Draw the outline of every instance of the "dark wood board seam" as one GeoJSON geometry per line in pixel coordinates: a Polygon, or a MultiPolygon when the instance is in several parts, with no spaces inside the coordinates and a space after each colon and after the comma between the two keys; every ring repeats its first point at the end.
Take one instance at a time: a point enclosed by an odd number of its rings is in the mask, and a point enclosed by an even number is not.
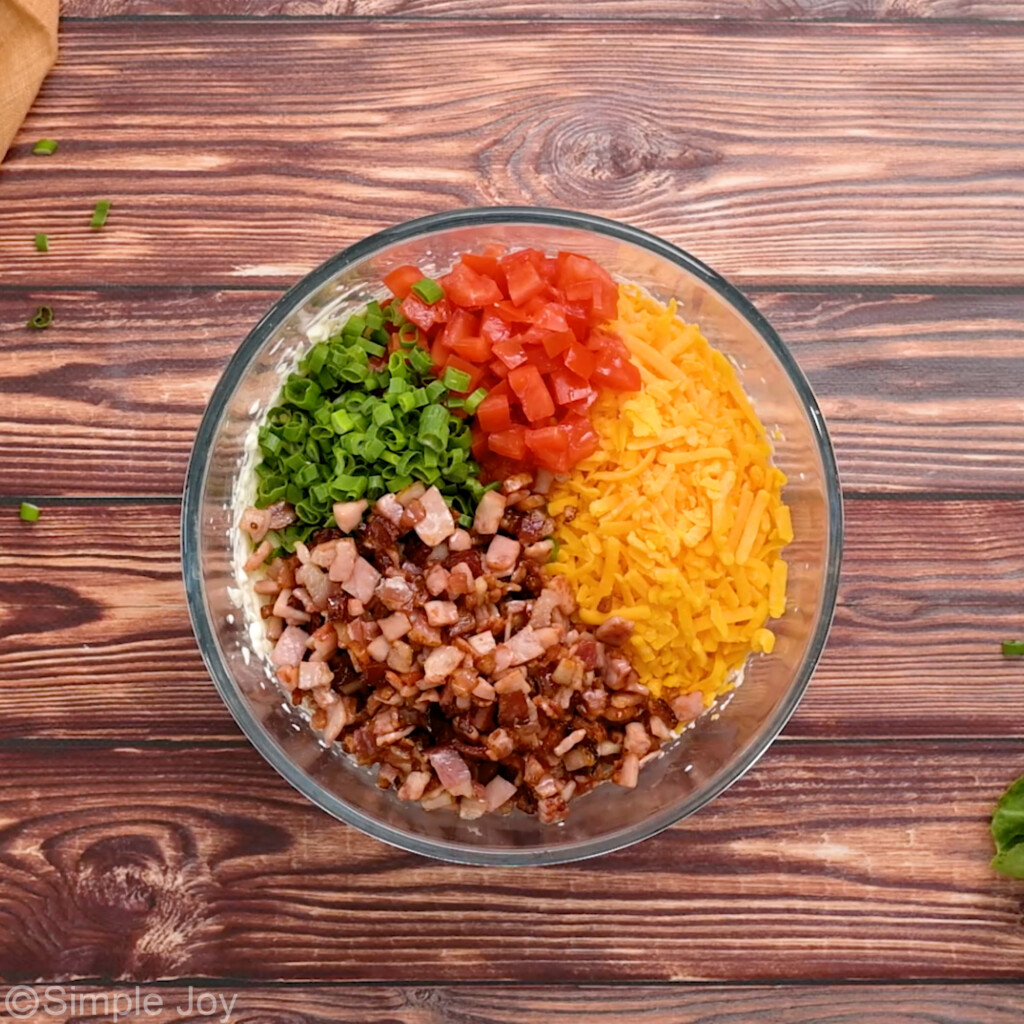
{"type": "MultiPolygon", "coordinates": [[[[1006,978],[951,979],[943,977],[867,979],[840,978],[830,979],[810,977],[780,981],[776,978],[753,979],[673,981],[664,979],[570,982],[543,979],[526,981],[422,979],[398,982],[387,980],[336,981],[322,980],[311,981],[263,980],[244,977],[217,977],[183,976],[136,983],[99,976],[59,982],[64,989],[104,987],[134,991],[137,984],[144,989],[172,989],[190,985],[197,988],[236,989],[302,990],[307,988],[343,990],[354,988],[405,989],[423,987],[435,988],[491,989],[528,988],[563,990],[647,988],[694,991],[709,989],[736,988],[751,989],[769,986],[774,989],[789,988],[841,987],[853,989],[886,987],[895,988],[911,986],[956,988],[985,987],[994,989],[1020,986],[1021,980],[1006,978]]],[[[50,979],[36,979],[31,987],[38,989],[46,985],[50,979]]]]}
{"type": "Polygon", "coordinates": [[[797,17],[768,19],[744,17],[701,18],[669,17],[633,18],[618,16],[567,16],[541,17],[530,15],[492,17],[485,15],[425,15],[395,14],[371,15],[367,14],[281,15],[231,15],[119,14],[107,16],[65,16],[61,20],[66,23],[129,23],[149,21],[200,22],[320,23],[325,22],[415,23],[448,24],[528,24],[533,25],[564,24],[639,24],[692,26],[701,29],[717,30],[742,28],[757,29],[766,26],[821,25],[862,27],[869,26],[991,26],[1004,29],[1009,26],[1024,29],[1020,20],[970,17],[929,18],[925,17],[879,18],[874,19],[834,17],[828,18],[797,17]]]}

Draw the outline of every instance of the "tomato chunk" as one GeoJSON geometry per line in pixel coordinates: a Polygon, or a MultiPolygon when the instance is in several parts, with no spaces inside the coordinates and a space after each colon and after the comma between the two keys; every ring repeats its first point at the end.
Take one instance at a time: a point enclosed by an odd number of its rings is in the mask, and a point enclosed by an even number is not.
{"type": "Polygon", "coordinates": [[[511,370],[526,363],[528,356],[520,340],[516,338],[511,338],[506,341],[498,342],[492,346],[493,354],[511,370]]]}
{"type": "Polygon", "coordinates": [[[505,430],[491,434],[488,438],[488,446],[491,452],[519,461],[523,460],[527,453],[526,440],[526,428],[519,426],[513,426],[505,430]]]}
{"type": "Polygon", "coordinates": [[[508,380],[512,390],[519,399],[525,416],[531,423],[553,415],[555,410],[554,402],[538,368],[531,364],[510,369],[508,380]]]}
{"type": "Polygon", "coordinates": [[[476,412],[477,423],[484,432],[490,434],[499,432],[509,429],[512,425],[511,409],[507,394],[497,393],[497,389],[492,389],[487,396],[481,403],[476,412]]]}
{"type": "Polygon", "coordinates": [[[383,278],[383,282],[396,298],[403,300],[409,295],[412,286],[425,276],[417,267],[410,265],[403,265],[390,272],[383,278]]]}
{"type": "Polygon", "coordinates": [[[572,466],[569,435],[563,426],[549,426],[539,428],[527,429],[524,442],[541,466],[558,473],[568,472],[572,466]]]}
{"type": "Polygon", "coordinates": [[[502,301],[504,297],[502,292],[495,280],[477,272],[462,262],[455,265],[452,271],[440,279],[439,283],[444,290],[446,295],[456,306],[478,308],[502,301]]]}

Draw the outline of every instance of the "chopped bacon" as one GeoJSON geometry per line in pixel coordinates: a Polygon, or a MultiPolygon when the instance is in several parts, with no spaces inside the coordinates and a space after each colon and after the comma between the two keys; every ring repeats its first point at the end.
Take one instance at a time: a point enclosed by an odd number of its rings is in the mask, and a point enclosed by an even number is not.
{"type": "Polygon", "coordinates": [[[264,538],[270,527],[271,512],[267,509],[260,509],[253,507],[245,508],[240,524],[240,528],[249,535],[253,542],[258,544],[264,538]]]}
{"type": "Polygon", "coordinates": [[[415,525],[414,529],[421,540],[432,548],[442,543],[455,532],[456,526],[451,511],[436,486],[432,486],[418,499],[423,508],[425,514],[423,519],[415,525]]]}
{"type": "Polygon", "coordinates": [[[302,661],[303,657],[306,652],[309,639],[309,634],[296,626],[289,625],[282,633],[271,656],[271,660],[275,666],[298,666],[302,661]]]}
{"type": "Polygon", "coordinates": [[[450,747],[439,747],[429,753],[428,758],[438,777],[441,784],[452,796],[461,797],[471,797],[473,793],[472,777],[466,763],[458,752],[450,747]]]}

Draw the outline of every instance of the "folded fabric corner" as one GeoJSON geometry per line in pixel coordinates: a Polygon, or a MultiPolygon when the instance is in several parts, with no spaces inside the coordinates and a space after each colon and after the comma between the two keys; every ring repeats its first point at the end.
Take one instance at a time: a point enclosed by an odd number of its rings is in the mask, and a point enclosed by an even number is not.
{"type": "Polygon", "coordinates": [[[5,154],[29,109],[42,83],[55,61],[57,53],[58,0],[0,0],[0,161],[5,154]]]}

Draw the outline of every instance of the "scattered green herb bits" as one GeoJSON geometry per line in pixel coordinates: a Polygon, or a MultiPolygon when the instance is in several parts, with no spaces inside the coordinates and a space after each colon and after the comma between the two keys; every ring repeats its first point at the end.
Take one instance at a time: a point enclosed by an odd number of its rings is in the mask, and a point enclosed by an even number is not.
{"type": "Polygon", "coordinates": [[[39,507],[33,504],[26,502],[21,502],[19,511],[20,519],[25,522],[33,523],[38,521],[41,513],[39,507]]]}

